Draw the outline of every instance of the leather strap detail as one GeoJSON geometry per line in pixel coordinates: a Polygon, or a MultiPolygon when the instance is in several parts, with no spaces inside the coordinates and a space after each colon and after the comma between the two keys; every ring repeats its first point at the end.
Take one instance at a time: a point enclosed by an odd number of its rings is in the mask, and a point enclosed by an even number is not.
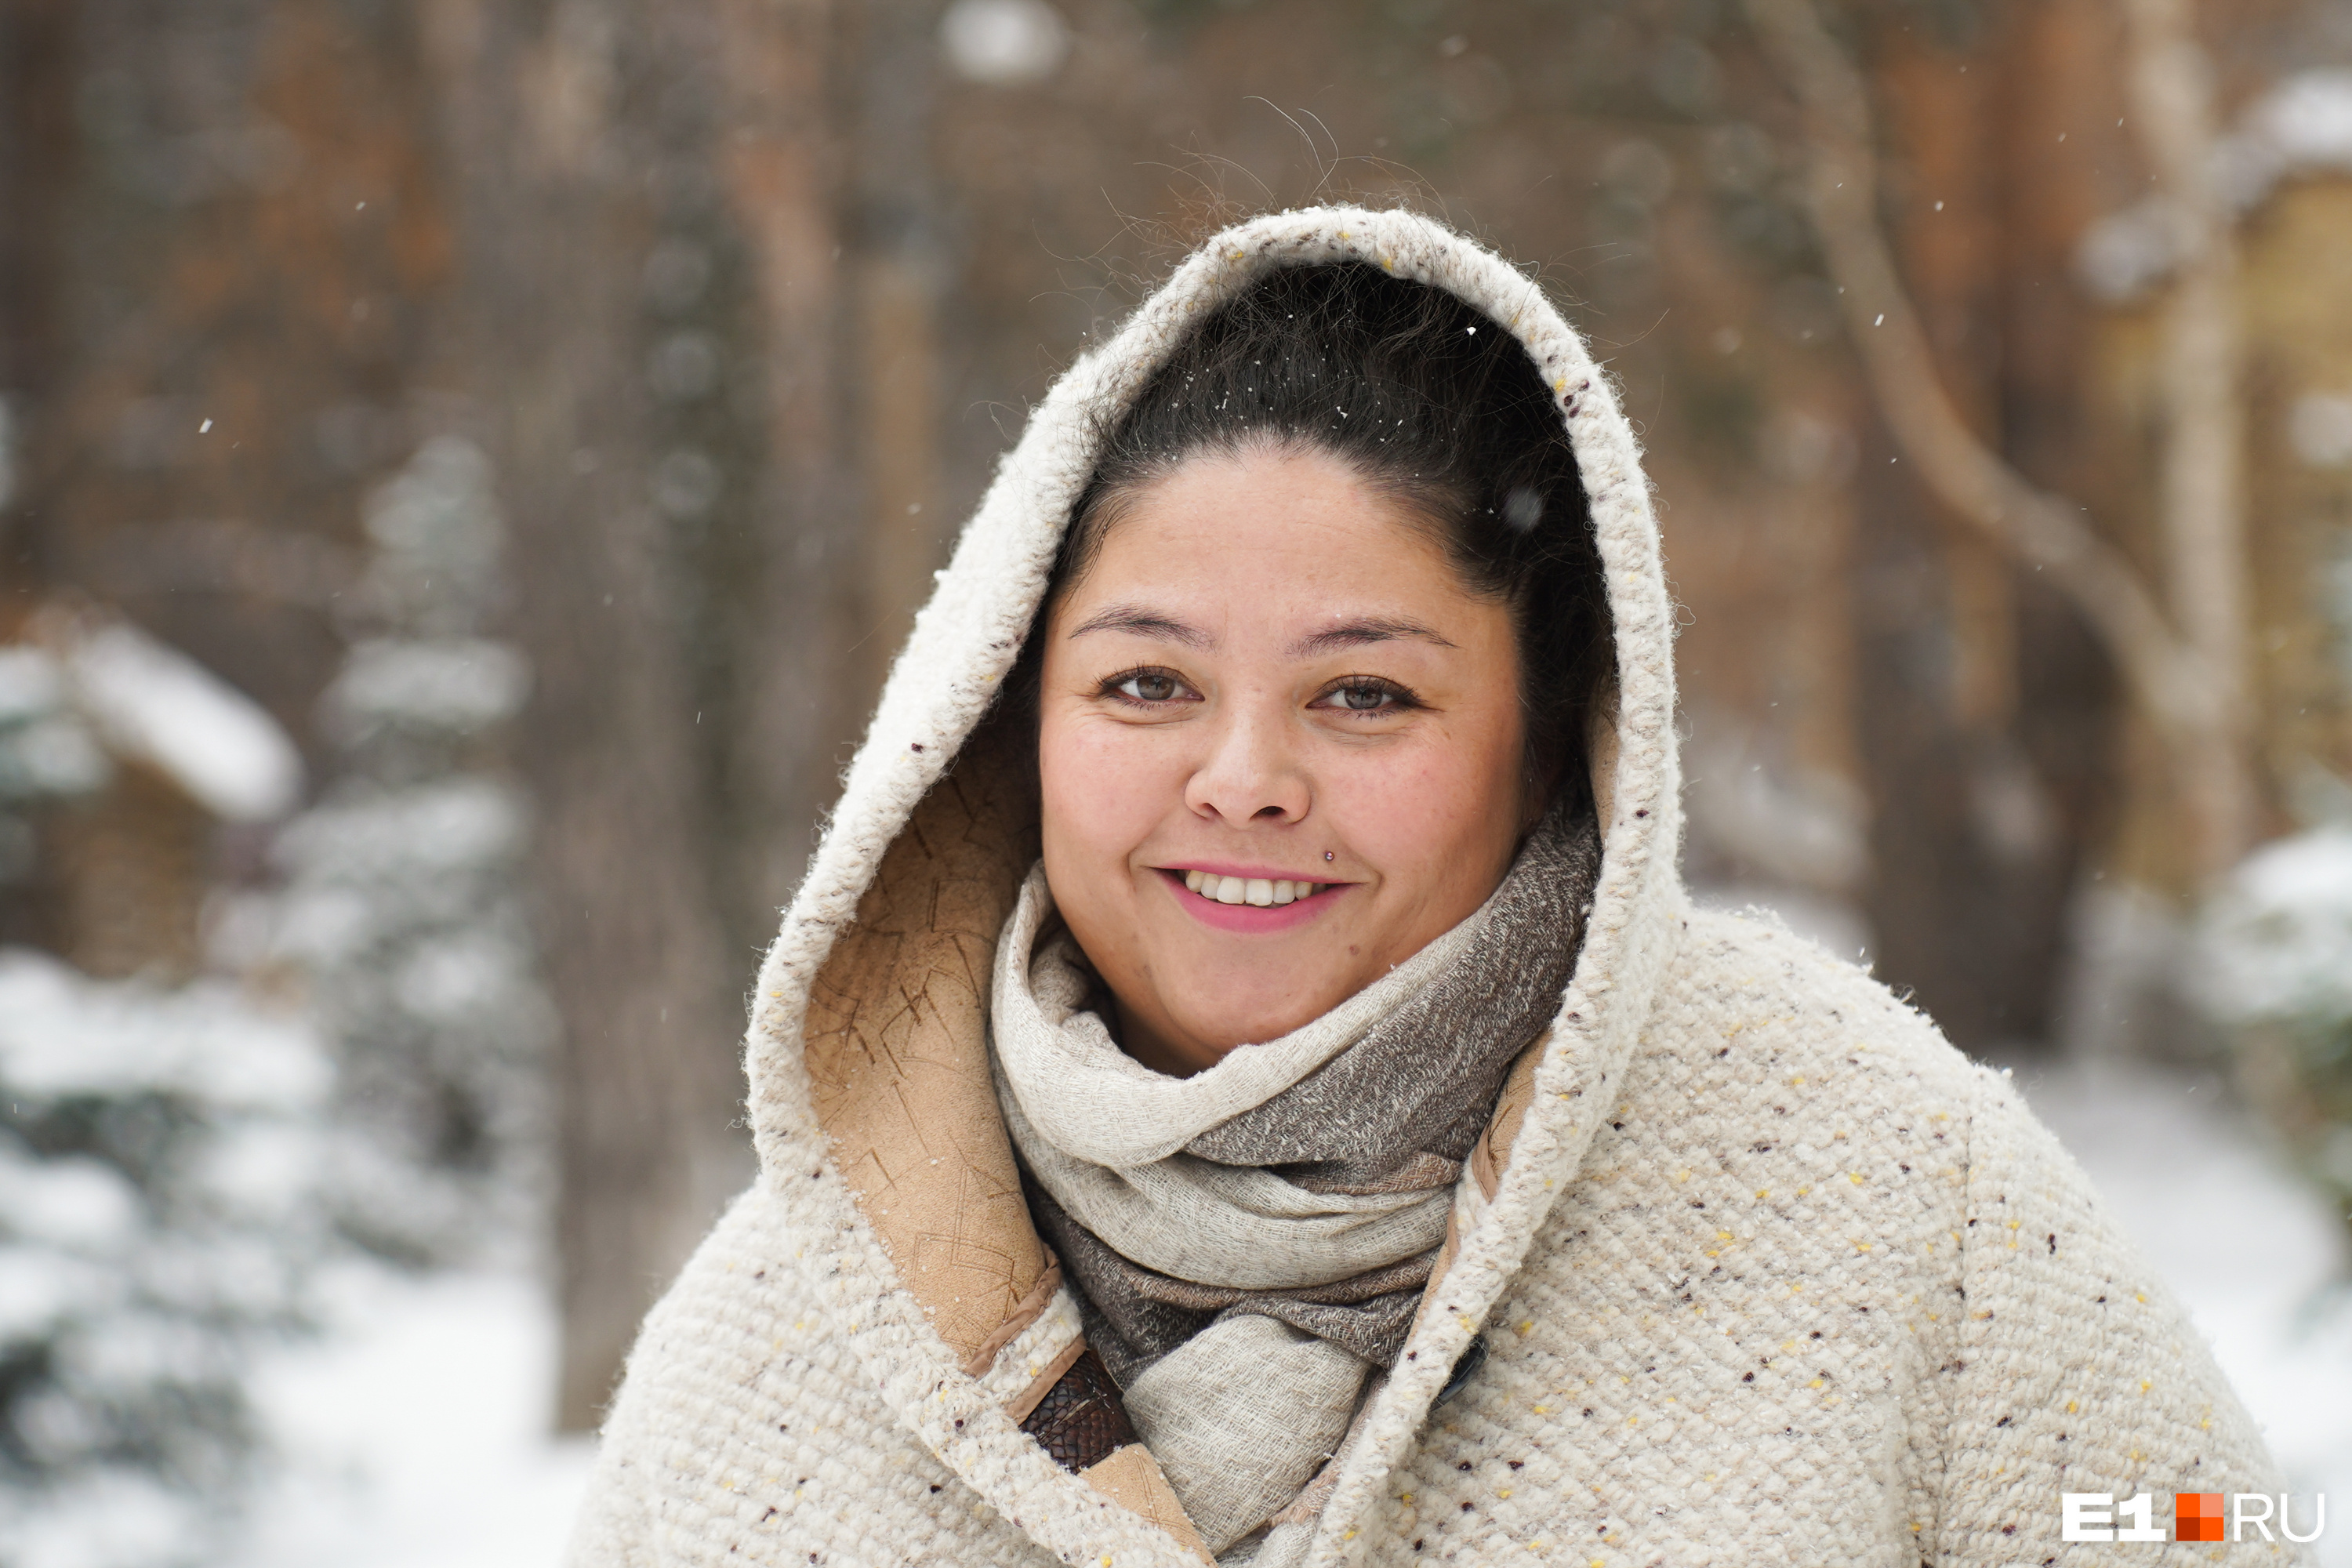
{"type": "Polygon", "coordinates": [[[1016,1424],[1024,1423],[1061,1381],[1076,1361],[1089,1351],[1084,1338],[1073,1338],[1020,1395],[1006,1404],[1004,1407],[1016,1424]]]}
{"type": "Polygon", "coordinates": [[[1022,1422],[1021,1429],[1040,1443],[1062,1468],[1074,1473],[1089,1468],[1121,1447],[1139,1441],[1116,1388],[1097,1352],[1080,1342],[1082,1350],[1022,1422]]]}

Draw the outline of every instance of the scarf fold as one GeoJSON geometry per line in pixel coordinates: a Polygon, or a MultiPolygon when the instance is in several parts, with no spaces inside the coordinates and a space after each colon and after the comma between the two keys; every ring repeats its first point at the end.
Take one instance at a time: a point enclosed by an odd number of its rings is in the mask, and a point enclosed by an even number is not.
{"type": "Polygon", "coordinates": [[[1399,1354],[1443,1240],[1454,1186],[1514,1059],[1551,1022],[1572,971],[1601,858],[1593,816],[1554,810],[1529,837],[1500,886],[1477,911],[1340,1006],[1277,1040],[1241,1047],[1192,1078],[1170,1079],[1121,1052],[1097,1008],[1098,985],[1068,932],[1055,927],[1042,866],[1032,870],[999,945],[990,1013],[994,1080],[1034,1215],[1078,1291],[1090,1341],[1123,1389],[1129,1415],[1214,1553],[1249,1535],[1298,1494],[1345,1434],[1368,1377],[1399,1354]]]}

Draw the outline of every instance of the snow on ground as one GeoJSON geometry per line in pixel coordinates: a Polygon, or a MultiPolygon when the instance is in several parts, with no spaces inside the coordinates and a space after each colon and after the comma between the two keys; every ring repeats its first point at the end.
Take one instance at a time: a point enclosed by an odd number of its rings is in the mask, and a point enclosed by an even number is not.
{"type": "Polygon", "coordinates": [[[2347,1231],[2317,1192],[2298,1179],[2243,1113],[2221,1101],[2214,1083],[2133,1064],[2093,1062],[2018,1072],[2029,1101],[2084,1166],[2114,1215],[2179,1297],[2267,1437],[2295,1501],[2297,1528],[2308,1528],[2310,1493],[2331,1496],[2330,1527],[2313,1549],[2326,1568],[2352,1568],[2352,1289],[2347,1289],[2347,1231]]]}
{"type": "Polygon", "coordinates": [[[328,1331],[317,1341],[280,1348],[260,1369],[250,1388],[285,1466],[257,1500],[246,1548],[220,1568],[556,1568],[586,1480],[592,1451],[588,1439],[551,1440],[546,1427],[554,1405],[555,1328],[552,1306],[542,1286],[527,1275],[476,1272],[409,1275],[371,1263],[344,1265],[322,1281],[328,1331]]]}
{"type": "MultiPolygon", "coordinates": [[[[262,1498],[246,1550],[221,1568],[554,1568],[587,1478],[590,1444],[547,1436],[554,1369],[554,1315],[541,1285],[525,1275],[480,1272],[415,1276],[354,1263],[326,1281],[329,1332],[319,1341],[278,1351],[253,1386],[289,1468],[262,1498]]],[[[2116,1217],[2178,1294],[2270,1439],[2301,1510],[2311,1492],[2326,1492],[2352,1511],[2352,1295],[2344,1286],[2347,1237],[2325,1202],[2293,1175],[2246,1117],[2221,1102],[2212,1084],[2151,1068],[2095,1064],[2025,1069],[2020,1079],[2032,1104],[2085,1166],[2116,1217]]],[[[2352,1568],[2352,1523],[2338,1522],[2316,1548],[2326,1568],[2352,1568]]]]}

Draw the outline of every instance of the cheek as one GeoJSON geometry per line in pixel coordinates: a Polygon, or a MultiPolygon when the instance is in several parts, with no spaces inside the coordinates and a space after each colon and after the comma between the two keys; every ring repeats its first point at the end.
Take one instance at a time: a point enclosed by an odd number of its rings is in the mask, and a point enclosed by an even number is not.
{"type": "Polygon", "coordinates": [[[1366,755],[1358,765],[1328,779],[1324,801],[1357,850],[1393,868],[1422,867],[1442,880],[1457,875],[1475,880],[1491,868],[1486,864],[1517,842],[1522,802],[1523,749],[1515,726],[1507,719],[1458,727],[1403,758],[1366,755]]]}
{"type": "Polygon", "coordinates": [[[1170,802],[1181,802],[1181,767],[1171,768],[1167,746],[1151,744],[1158,737],[1149,731],[1123,725],[1047,715],[1040,726],[1039,769],[1043,826],[1048,861],[1121,861],[1165,815],[1170,802]]]}

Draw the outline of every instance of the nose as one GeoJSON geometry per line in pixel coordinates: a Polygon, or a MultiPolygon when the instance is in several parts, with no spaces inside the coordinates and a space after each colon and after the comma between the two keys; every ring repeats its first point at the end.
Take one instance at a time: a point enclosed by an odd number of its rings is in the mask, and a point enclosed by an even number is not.
{"type": "Polygon", "coordinates": [[[1313,795],[1307,776],[1287,742],[1286,727],[1279,716],[1234,708],[1219,716],[1208,728],[1209,749],[1186,783],[1185,804],[1197,814],[1234,826],[1298,822],[1307,813],[1313,795]]]}

